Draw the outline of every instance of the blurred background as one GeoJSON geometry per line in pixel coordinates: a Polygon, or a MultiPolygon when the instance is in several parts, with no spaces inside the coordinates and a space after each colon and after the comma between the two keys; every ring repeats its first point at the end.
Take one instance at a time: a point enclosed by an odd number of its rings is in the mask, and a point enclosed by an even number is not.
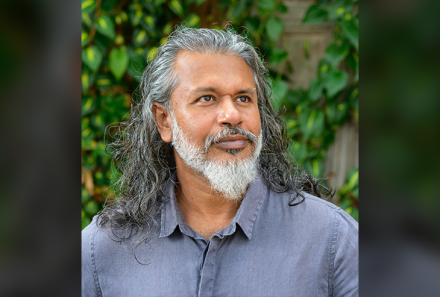
{"type": "MultiPolygon", "coordinates": [[[[123,119],[129,111],[130,102],[135,99],[136,81],[147,61],[149,49],[159,45],[168,32],[167,23],[179,24],[192,14],[196,16],[194,26],[221,27],[230,19],[238,32],[246,33],[264,57],[274,83],[274,104],[285,105],[290,134],[294,142],[292,149],[298,162],[313,172],[322,172],[339,192],[334,202],[354,214],[358,186],[356,164],[350,156],[356,154],[357,141],[339,141],[357,133],[357,91],[351,100],[349,87],[357,88],[357,2],[344,2],[343,10],[332,1],[248,1],[161,2],[101,1],[72,1],[2,0],[0,4],[0,124],[2,128],[0,154],[0,296],[79,296],[81,283],[81,237],[79,231],[99,208],[106,195],[111,196],[109,186],[111,162],[103,151],[105,126],[123,119]],[[331,158],[332,150],[337,153],[347,151],[344,165],[331,158]],[[139,47],[134,42],[142,29],[148,37],[139,47]],[[155,28],[147,27],[146,16],[153,17],[155,28]],[[348,45],[348,52],[340,50],[348,45]]],[[[440,190],[440,115],[440,0],[368,0],[360,5],[362,61],[361,114],[359,159],[362,170],[361,187],[362,199],[360,233],[360,296],[438,296],[440,291],[440,190]]]]}
{"type": "Polygon", "coordinates": [[[139,99],[136,91],[141,75],[147,64],[155,55],[157,47],[166,42],[169,35],[177,25],[183,24],[188,27],[224,29],[228,22],[239,33],[247,36],[259,50],[270,73],[273,89],[272,103],[276,109],[283,113],[292,142],[289,151],[301,167],[319,178],[328,178],[325,183],[336,190],[336,196],[330,201],[340,206],[357,220],[358,216],[358,79],[359,75],[358,50],[358,0],[336,0],[326,1],[292,0],[281,1],[273,0],[186,0],[81,0],[81,15],[82,71],[81,75],[82,97],[82,144],[81,163],[82,228],[87,226],[95,214],[101,209],[107,197],[114,198],[110,185],[113,178],[117,177],[111,158],[105,151],[112,131],[111,125],[129,117],[130,106],[139,99]]]}

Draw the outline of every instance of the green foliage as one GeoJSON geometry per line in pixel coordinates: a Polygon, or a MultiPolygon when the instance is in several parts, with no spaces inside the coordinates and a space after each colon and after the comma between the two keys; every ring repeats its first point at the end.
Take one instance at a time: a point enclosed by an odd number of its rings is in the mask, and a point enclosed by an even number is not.
{"type": "Polygon", "coordinates": [[[266,27],[267,36],[273,41],[275,41],[278,39],[282,32],[284,26],[282,22],[279,18],[272,16],[267,20],[266,27]]]}
{"type": "MultiPolygon", "coordinates": [[[[319,65],[317,75],[311,82],[308,89],[292,89],[288,78],[293,69],[289,59],[289,50],[280,43],[284,25],[279,16],[287,11],[287,7],[279,0],[226,0],[216,1],[194,0],[133,0],[127,1],[105,0],[82,0],[82,30],[81,34],[82,54],[82,169],[82,227],[89,224],[93,216],[101,209],[106,197],[114,197],[113,190],[108,186],[118,176],[105,149],[104,142],[115,129],[111,125],[127,118],[132,100],[133,92],[138,86],[142,72],[148,63],[155,55],[159,46],[164,43],[175,26],[183,23],[189,27],[223,28],[230,20],[234,29],[241,34],[245,34],[260,51],[270,72],[273,89],[272,103],[276,109],[286,107],[285,118],[289,137],[295,140],[289,151],[295,158],[299,165],[318,177],[323,177],[323,165],[328,148],[334,140],[337,129],[348,120],[358,120],[358,26],[357,1],[350,0],[324,1],[310,7],[303,21],[306,24],[335,23],[333,39],[319,65]]],[[[339,191],[342,208],[357,212],[357,204],[351,203],[346,192],[339,191]]],[[[307,56],[309,43],[304,43],[304,50],[307,56]]]]}
{"type": "MultiPolygon", "coordinates": [[[[295,144],[291,149],[299,165],[308,170],[318,177],[322,177],[323,172],[320,166],[324,160],[328,149],[335,139],[335,134],[339,127],[348,121],[358,121],[358,6],[357,1],[349,0],[337,0],[335,1],[323,1],[309,7],[303,20],[303,24],[320,24],[330,22],[334,23],[333,41],[328,45],[323,58],[319,63],[317,76],[311,82],[305,93],[297,91],[298,97],[296,107],[288,109],[286,119],[293,121],[297,120],[299,124],[299,130],[292,133],[295,144]]],[[[340,197],[340,206],[357,218],[358,204],[351,200],[347,200],[347,193],[338,191],[336,195],[340,197]]]]}
{"type": "Polygon", "coordinates": [[[115,48],[110,52],[109,57],[109,69],[110,71],[118,81],[120,80],[126,71],[128,66],[129,61],[129,57],[125,49],[117,48],[115,48]]]}
{"type": "Polygon", "coordinates": [[[359,173],[358,168],[354,168],[349,171],[345,184],[339,191],[340,199],[340,206],[355,219],[358,221],[359,219],[358,205],[359,203],[359,173]]]}

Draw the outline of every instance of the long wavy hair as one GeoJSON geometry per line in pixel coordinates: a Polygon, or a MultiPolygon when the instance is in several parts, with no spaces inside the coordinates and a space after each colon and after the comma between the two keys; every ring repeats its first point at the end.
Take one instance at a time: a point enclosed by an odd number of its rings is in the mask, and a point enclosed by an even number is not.
{"type": "Polygon", "coordinates": [[[153,103],[157,102],[170,109],[170,96],[179,79],[173,68],[178,53],[183,50],[201,53],[234,54],[242,58],[252,70],[257,90],[262,133],[264,138],[258,166],[259,171],[274,192],[289,192],[296,193],[288,205],[294,206],[304,201],[303,191],[322,198],[332,197],[334,193],[331,189],[326,188],[322,183],[307,172],[300,169],[295,161],[286,154],[289,146],[285,122],[274,110],[271,104],[272,91],[267,70],[263,64],[262,59],[246,37],[241,36],[232,30],[198,29],[179,27],[168,37],[168,41],[159,48],[155,57],[148,65],[143,73],[139,87],[140,100],[132,105],[129,119],[119,124],[119,128],[112,143],[107,146],[107,150],[112,156],[115,167],[121,176],[113,185],[118,199],[109,200],[98,216],[97,225],[109,228],[112,232],[124,230],[129,231],[119,238],[122,242],[136,236],[129,244],[134,247],[150,239],[157,226],[156,217],[161,207],[163,191],[162,186],[174,172],[176,167],[172,145],[161,140],[151,109],[153,103]]]}

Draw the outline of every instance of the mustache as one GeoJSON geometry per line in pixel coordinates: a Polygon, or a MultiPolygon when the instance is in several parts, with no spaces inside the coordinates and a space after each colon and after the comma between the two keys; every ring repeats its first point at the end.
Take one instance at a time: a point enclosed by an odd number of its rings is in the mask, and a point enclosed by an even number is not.
{"type": "Polygon", "coordinates": [[[210,146],[219,142],[221,138],[231,135],[234,135],[239,134],[243,136],[249,141],[253,144],[257,142],[258,141],[258,137],[254,135],[254,134],[239,127],[235,128],[227,128],[223,130],[219,133],[215,135],[211,135],[206,138],[205,141],[205,152],[207,152],[210,146]]]}

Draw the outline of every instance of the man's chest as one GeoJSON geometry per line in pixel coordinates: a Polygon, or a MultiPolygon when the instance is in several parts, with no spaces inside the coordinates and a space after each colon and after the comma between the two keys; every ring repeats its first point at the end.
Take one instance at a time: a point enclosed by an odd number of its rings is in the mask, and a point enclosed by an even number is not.
{"type": "Polygon", "coordinates": [[[195,242],[183,244],[176,242],[165,247],[161,245],[152,246],[147,250],[140,249],[137,254],[139,261],[148,265],[142,265],[132,260],[129,255],[125,256],[113,267],[98,271],[100,285],[104,296],[236,296],[328,296],[328,261],[325,253],[319,252],[313,246],[308,248],[302,244],[290,246],[286,243],[271,241],[265,243],[251,244],[247,241],[229,242],[232,238],[215,238],[205,246],[195,242]]]}

